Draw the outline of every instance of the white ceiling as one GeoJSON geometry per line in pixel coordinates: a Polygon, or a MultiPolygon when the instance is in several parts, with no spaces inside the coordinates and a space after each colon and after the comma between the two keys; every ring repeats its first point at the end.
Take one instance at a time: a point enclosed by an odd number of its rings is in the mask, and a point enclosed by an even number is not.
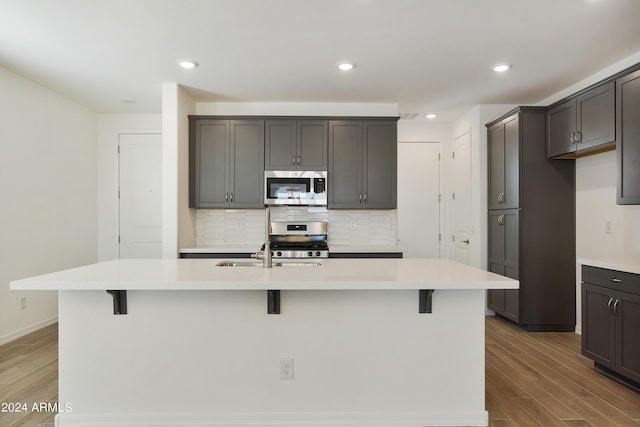
{"type": "Polygon", "coordinates": [[[640,0],[0,0],[0,64],[99,112],[161,112],[161,82],[176,82],[186,87],[196,100],[271,102],[369,102],[398,103],[398,112],[438,113],[437,121],[451,120],[471,105],[489,103],[531,104],[537,102],[615,62],[640,51],[640,0]],[[177,58],[195,58],[201,65],[191,72],[177,68],[177,58]],[[500,76],[489,68],[498,62],[513,63],[513,69],[500,76]],[[336,69],[337,62],[346,60],[357,63],[349,74],[336,69]]]}

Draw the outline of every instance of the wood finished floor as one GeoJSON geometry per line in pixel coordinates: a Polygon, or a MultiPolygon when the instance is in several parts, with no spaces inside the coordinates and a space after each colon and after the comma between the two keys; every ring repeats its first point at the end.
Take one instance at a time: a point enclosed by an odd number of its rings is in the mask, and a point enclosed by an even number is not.
{"type": "MultiPolygon", "coordinates": [[[[580,355],[580,337],[572,333],[525,333],[495,318],[486,318],[486,407],[490,414],[490,427],[537,426],[589,427],[640,426],[640,394],[593,371],[591,361],[580,355]]],[[[0,403],[25,402],[30,408],[33,402],[57,402],[57,325],[53,325],[0,347],[0,403]]],[[[55,413],[29,411],[25,413],[0,413],[0,427],[53,427],[55,413]]]]}
{"type": "Polygon", "coordinates": [[[528,426],[591,426],[598,427],[621,426],[640,426],[640,394],[601,375],[593,370],[593,362],[580,354],[580,336],[573,333],[525,333],[496,318],[486,318],[486,406],[490,416],[490,426],[497,427],[528,426]]]}

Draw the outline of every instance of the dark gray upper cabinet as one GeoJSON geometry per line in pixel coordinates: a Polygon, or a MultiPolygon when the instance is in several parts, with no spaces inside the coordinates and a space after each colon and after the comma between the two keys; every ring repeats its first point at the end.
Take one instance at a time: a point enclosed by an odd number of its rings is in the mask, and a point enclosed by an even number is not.
{"type": "Polygon", "coordinates": [[[488,129],[489,135],[488,141],[489,159],[488,163],[489,173],[489,209],[501,209],[518,208],[519,202],[519,116],[515,114],[497,123],[488,129]]]}
{"type": "Polygon", "coordinates": [[[227,207],[246,208],[264,208],[263,190],[264,172],[264,120],[225,120],[190,118],[190,187],[189,207],[202,208],[223,208],[227,207]]]}
{"type": "Polygon", "coordinates": [[[617,204],[640,204],[640,74],[639,70],[617,80],[617,126],[618,130],[617,153],[617,204]]]}
{"type": "Polygon", "coordinates": [[[545,155],[546,108],[542,107],[520,107],[488,124],[488,229],[489,233],[488,260],[489,270],[519,280],[520,290],[491,290],[488,294],[488,307],[530,331],[573,331],[575,326],[575,245],[574,162],[550,160],[545,155]]]}
{"type": "Polygon", "coordinates": [[[397,184],[397,122],[393,120],[375,120],[357,120],[329,121],[329,208],[338,209],[395,209],[397,204],[396,188],[397,184]]]}
{"type": "Polygon", "coordinates": [[[615,149],[616,130],[615,121],[615,89],[614,82],[610,82],[598,86],[576,97],[554,106],[547,111],[547,158],[575,158],[594,153],[615,149]]]}
{"type": "Polygon", "coordinates": [[[318,120],[282,120],[274,119],[265,121],[265,170],[327,170],[328,144],[328,121],[318,120]]]}

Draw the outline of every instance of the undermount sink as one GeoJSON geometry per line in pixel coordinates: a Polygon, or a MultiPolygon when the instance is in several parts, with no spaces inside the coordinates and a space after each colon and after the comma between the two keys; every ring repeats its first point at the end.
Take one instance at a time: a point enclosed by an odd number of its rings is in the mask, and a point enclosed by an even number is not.
{"type": "MultiPolygon", "coordinates": [[[[262,261],[221,261],[216,264],[216,266],[223,267],[263,267],[262,261]]],[[[317,262],[298,261],[294,262],[278,261],[276,262],[272,262],[272,267],[317,267],[322,265],[321,263],[317,262]]]]}

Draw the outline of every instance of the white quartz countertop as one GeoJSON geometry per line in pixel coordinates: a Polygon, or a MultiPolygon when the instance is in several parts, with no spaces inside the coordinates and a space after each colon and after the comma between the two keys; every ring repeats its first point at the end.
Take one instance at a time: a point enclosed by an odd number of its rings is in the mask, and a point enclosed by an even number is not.
{"type": "Polygon", "coordinates": [[[148,259],[144,260],[118,259],[34,277],[12,281],[9,288],[17,290],[271,290],[329,290],[476,289],[516,289],[520,286],[518,281],[445,259],[323,259],[318,267],[275,267],[268,269],[257,267],[220,267],[215,265],[221,260],[213,259],[148,259]]]}
{"type": "Polygon", "coordinates": [[[637,274],[640,274],[640,259],[618,258],[580,258],[577,260],[578,264],[620,271],[637,274]]]}

